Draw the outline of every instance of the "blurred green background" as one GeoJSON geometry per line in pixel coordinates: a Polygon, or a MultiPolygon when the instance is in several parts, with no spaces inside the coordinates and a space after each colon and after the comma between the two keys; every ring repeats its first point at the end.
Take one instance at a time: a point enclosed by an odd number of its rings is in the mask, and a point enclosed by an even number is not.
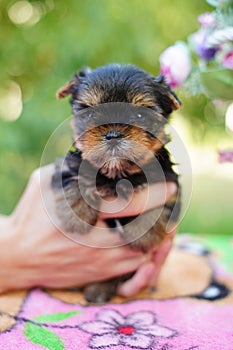
{"type": "MultiPolygon", "coordinates": [[[[159,71],[158,58],[164,49],[178,40],[186,40],[187,36],[198,29],[197,15],[213,9],[203,0],[144,0],[73,0],[67,1],[45,0],[36,1],[28,0],[17,1],[1,0],[0,5],[0,76],[1,80],[0,93],[0,213],[8,214],[12,211],[21,195],[32,171],[40,165],[41,157],[46,143],[54,129],[71,114],[68,100],[57,101],[55,97],[56,90],[73,75],[75,71],[85,65],[95,67],[112,62],[133,63],[156,75],[159,71]]],[[[193,167],[193,193],[189,208],[180,226],[180,231],[185,232],[233,234],[233,201],[232,164],[219,164],[217,160],[217,151],[229,147],[232,143],[232,136],[225,131],[223,107],[216,109],[205,96],[188,96],[178,91],[179,96],[183,103],[182,109],[173,116],[174,126],[184,139],[193,167]]]]}

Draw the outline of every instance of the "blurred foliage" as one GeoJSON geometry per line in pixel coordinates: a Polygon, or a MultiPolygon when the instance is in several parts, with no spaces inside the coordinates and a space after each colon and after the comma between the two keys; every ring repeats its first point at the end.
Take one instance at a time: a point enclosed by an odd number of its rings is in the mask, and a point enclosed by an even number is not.
{"type": "MultiPolygon", "coordinates": [[[[68,100],[58,102],[55,97],[56,90],[73,75],[75,71],[83,66],[95,67],[111,62],[133,63],[156,75],[159,71],[158,58],[162,51],[177,40],[185,40],[189,33],[194,31],[198,28],[197,15],[212,8],[203,0],[188,1],[184,0],[126,0],[71,0],[67,1],[53,0],[22,0],[18,1],[0,0],[0,62],[1,66],[0,75],[1,82],[0,91],[0,100],[10,82],[16,83],[21,89],[23,106],[21,116],[10,122],[0,107],[0,188],[1,194],[0,213],[9,213],[13,209],[21,194],[32,170],[40,164],[41,155],[48,138],[56,127],[71,114],[68,100]]],[[[205,96],[192,97],[180,96],[184,103],[183,112],[191,125],[200,125],[196,129],[198,135],[203,130],[200,140],[205,132],[204,110],[207,100],[205,96]]],[[[224,123],[218,123],[219,128],[224,123]]]]}
{"type": "Polygon", "coordinates": [[[193,178],[193,184],[192,199],[185,215],[179,226],[179,232],[197,233],[200,234],[206,233],[220,235],[232,235],[233,231],[232,209],[233,199],[233,192],[232,179],[228,178],[220,178],[214,173],[208,173],[203,176],[199,174],[193,178]]]}

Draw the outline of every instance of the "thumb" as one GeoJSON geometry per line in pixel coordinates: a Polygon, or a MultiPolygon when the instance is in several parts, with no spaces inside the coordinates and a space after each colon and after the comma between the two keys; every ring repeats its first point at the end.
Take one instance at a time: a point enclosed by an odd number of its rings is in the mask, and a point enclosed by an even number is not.
{"type": "Polygon", "coordinates": [[[139,268],[135,273],[132,278],[123,283],[118,289],[118,295],[120,295],[124,297],[130,297],[138,293],[139,291],[148,286],[152,276],[154,272],[155,267],[153,262],[147,262],[142,265],[139,268]]]}

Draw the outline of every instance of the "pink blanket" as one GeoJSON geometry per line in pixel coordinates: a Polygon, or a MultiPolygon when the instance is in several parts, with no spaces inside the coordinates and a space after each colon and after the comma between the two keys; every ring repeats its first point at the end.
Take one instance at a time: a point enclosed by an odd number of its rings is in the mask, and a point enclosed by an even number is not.
{"type": "Polygon", "coordinates": [[[154,350],[233,350],[233,281],[232,264],[233,258],[231,252],[233,243],[230,237],[219,238],[214,242],[220,242],[221,249],[214,247],[212,251],[205,247],[212,247],[211,238],[204,243],[205,238],[192,238],[187,235],[178,238],[176,246],[171,253],[161,274],[156,292],[145,291],[136,297],[128,300],[117,297],[105,305],[91,305],[86,303],[81,293],[74,290],[47,290],[35,289],[27,291],[13,292],[0,296],[0,350],[38,350],[43,349],[62,350],[108,349],[119,350],[145,349],[154,350]],[[222,260],[220,265],[219,256],[222,260]]]}

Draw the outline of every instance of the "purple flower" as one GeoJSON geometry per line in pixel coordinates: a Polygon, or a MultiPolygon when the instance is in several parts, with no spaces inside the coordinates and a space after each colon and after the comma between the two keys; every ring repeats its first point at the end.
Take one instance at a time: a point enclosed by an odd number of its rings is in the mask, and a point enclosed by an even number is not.
{"type": "Polygon", "coordinates": [[[220,163],[229,162],[233,162],[233,151],[229,151],[231,150],[227,151],[219,151],[219,161],[220,163]]]}
{"type": "Polygon", "coordinates": [[[191,70],[191,64],[189,55],[188,50],[185,44],[181,42],[179,42],[174,45],[167,48],[160,56],[160,74],[165,76],[166,82],[170,84],[173,89],[181,85],[187,78],[191,70]]]}
{"type": "Polygon", "coordinates": [[[202,27],[203,28],[215,28],[216,26],[216,22],[214,17],[212,13],[208,12],[201,14],[198,18],[198,20],[200,24],[202,27]]]}
{"type": "Polygon", "coordinates": [[[231,69],[233,69],[233,48],[225,54],[223,58],[221,63],[223,67],[231,69]]]}
{"type": "Polygon", "coordinates": [[[220,48],[218,47],[209,47],[207,44],[207,34],[205,31],[201,30],[199,30],[191,36],[191,39],[193,42],[196,53],[202,58],[207,61],[213,60],[212,59],[216,56],[215,55],[220,48]]]}
{"type": "Polygon", "coordinates": [[[115,310],[106,309],[100,311],[97,316],[97,320],[83,323],[78,327],[86,332],[92,334],[89,345],[92,349],[104,348],[105,347],[121,345],[131,347],[135,349],[149,349],[154,342],[154,337],[160,337],[169,338],[176,335],[177,332],[166,327],[161,326],[156,323],[156,318],[154,313],[147,311],[136,312],[130,314],[125,317],[115,310]]]}

